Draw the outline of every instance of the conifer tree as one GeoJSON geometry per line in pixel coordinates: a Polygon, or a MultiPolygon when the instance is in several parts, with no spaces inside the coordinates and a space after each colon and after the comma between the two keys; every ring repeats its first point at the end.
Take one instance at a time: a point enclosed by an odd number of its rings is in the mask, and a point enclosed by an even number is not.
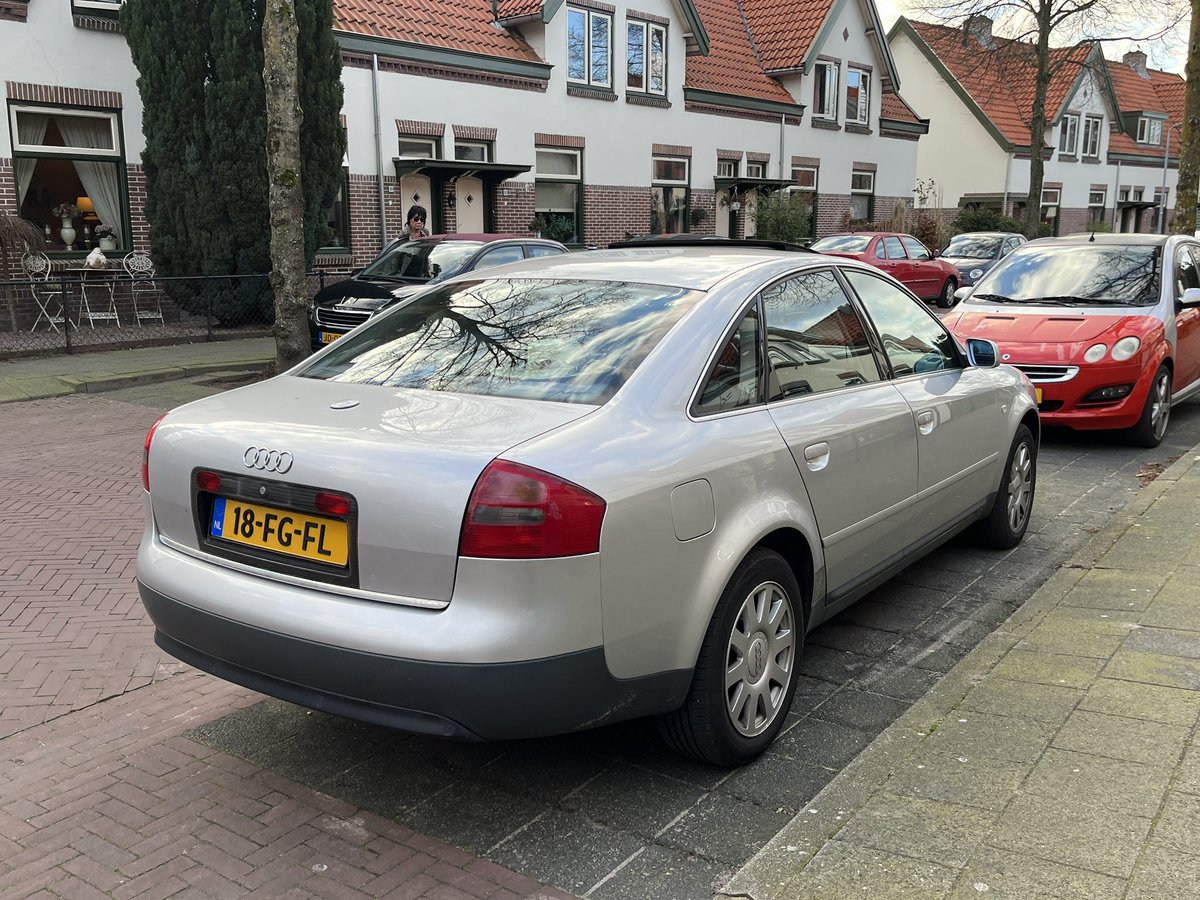
{"type": "MultiPolygon", "coordinates": [[[[243,275],[271,270],[263,67],[261,0],[126,0],[122,15],[144,109],[142,126],[146,144],[142,160],[147,180],[147,218],[150,224],[151,252],[159,272],[165,275],[243,275]]],[[[332,31],[332,0],[294,0],[299,28],[299,90],[302,113],[301,140],[306,265],[310,265],[317,249],[330,239],[324,213],[341,187],[345,140],[339,117],[342,101],[340,56],[332,31]]],[[[271,296],[259,287],[233,283],[217,299],[217,316],[226,322],[269,319],[271,296]]]]}

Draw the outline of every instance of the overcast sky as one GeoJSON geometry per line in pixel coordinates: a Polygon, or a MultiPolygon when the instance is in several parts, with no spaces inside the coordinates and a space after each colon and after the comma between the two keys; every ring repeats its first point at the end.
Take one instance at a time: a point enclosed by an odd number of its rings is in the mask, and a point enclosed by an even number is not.
{"type": "MultiPolygon", "coordinates": [[[[1138,45],[1147,53],[1151,67],[1184,75],[1186,55],[1187,24],[1185,21],[1181,36],[1173,40],[1161,40],[1138,45]]],[[[909,2],[905,0],[875,0],[885,31],[889,29],[900,15],[908,13],[909,2]]],[[[1104,49],[1105,56],[1110,59],[1118,60],[1131,45],[1114,42],[1105,44],[1104,49]]],[[[913,18],[921,18],[918,14],[913,18]]]]}

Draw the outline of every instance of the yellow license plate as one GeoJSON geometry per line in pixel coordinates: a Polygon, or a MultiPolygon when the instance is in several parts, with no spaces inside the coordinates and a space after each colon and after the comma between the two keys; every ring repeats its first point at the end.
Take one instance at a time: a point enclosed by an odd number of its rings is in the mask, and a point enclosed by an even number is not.
{"type": "Polygon", "coordinates": [[[1043,398],[1043,390],[1039,387],[1035,387],[1036,402],[1041,405],[1043,398]]]}
{"type": "Polygon", "coordinates": [[[320,334],[320,340],[322,344],[332,343],[344,335],[340,333],[325,332],[323,330],[320,334]]]}
{"type": "Polygon", "coordinates": [[[347,566],[349,553],[349,528],[345,521],[257,505],[236,499],[216,498],[210,522],[210,535],[214,538],[336,566],[347,566]]]}

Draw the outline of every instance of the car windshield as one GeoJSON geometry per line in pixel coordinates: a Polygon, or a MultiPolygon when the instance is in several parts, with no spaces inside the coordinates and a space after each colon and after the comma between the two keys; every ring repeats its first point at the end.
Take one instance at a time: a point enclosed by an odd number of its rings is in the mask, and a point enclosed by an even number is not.
{"type": "Polygon", "coordinates": [[[969,300],[1033,304],[1048,302],[1062,305],[1085,306],[1121,305],[1148,306],[1156,303],[1159,295],[1160,246],[1150,244],[1113,245],[1100,243],[1043,244],[1033,243],[1017,248],[979,282],[969,300]]]}
{"type": "Polygon", "coordinates": [[[942,255],[947,257],[981,259],[991,259],[995,257],[1004,238],[996,236],[984,236],[961,234],[952,238],[942,255]]]}
{"type": "Polygon", "coordinates": [[[359,276],[386,279],[410,279],[427,280],[435,278],[447,278],[457,273],[482,244],[478,241],[445,241],[437,242],[414,241],[401,243],[383,254],[363,269],[359,276]]]}
{"type": "Polygon", "coordinates": [[[656,285],[564,280],[495,279],[461,282],[430,289],[412,302],[373,320],[352,336],[339,340],[327,354],[300,371],[300,376],[334,381],[600,405],[612,397],[671,326],[703,295],[698,292],[656,285]]]}
{"type": "Polygon", "coordinates": [[[847,234],[845,235],[835,235],[823,238],[810,245],[810,249],[823,252],[864,252],[871,240],[870,236],[855,234],[847,234]]]}

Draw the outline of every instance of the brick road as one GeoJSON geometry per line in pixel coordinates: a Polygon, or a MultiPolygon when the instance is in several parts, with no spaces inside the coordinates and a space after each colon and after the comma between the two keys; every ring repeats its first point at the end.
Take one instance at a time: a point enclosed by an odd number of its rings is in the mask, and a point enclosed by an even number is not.
{"type": "Polygon", "coordinates": [[[0,898],[312,897],[467,898],[568,898],[567,894],[187,738],[188,729],[259,701],[261,696],[194,671],[157,650],[134,584],[134,556],[144,517],[139,473],[142,442],[154,410],[95,396],[0,405],[0,898]]]}

